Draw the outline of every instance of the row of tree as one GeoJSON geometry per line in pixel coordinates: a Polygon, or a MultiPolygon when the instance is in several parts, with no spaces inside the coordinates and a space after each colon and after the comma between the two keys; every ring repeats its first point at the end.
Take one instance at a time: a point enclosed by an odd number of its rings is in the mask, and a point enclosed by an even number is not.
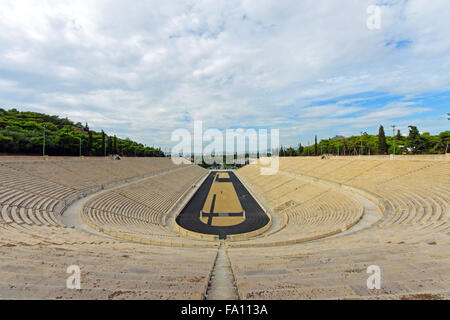
{"type": "Polygon", "coordinates": [[[87,123],[84,126],[80,123],[74,123],[68,119],[34,112],[22,112],[15,109],[5,110],[0,108],[0,153],[17,154],[27,154],[61,156],[102,156],[116,154],[123,156],[152,157],[160,157],[165,155],[160,148],[147,147],[128,138],[122,139],[115,136],[107,135],[104,131],[98,132],[90,129],[87,123]]]}
{"type": "Polygon", "coordinates": [[[380,126],[378,135],[371,135],[364,133],[359,136],[353,136],[347,138],[340,136],[334,138],[326,139],[317,142],[317,135],[315,138],[315,144],[308,146],[302,146],[300,143],[297,148],[291,147],[286,148],[281,146],[279,154],[282,156],[310,156],[327,154],[340,155],[347,155],[404,154],[441,154],[449,152],[450,136],[450,131],[444,131],[437,135],[432,135],[427,132],[420,134],[416,126],[409,126],[409,134],[404,137],[398,129],[396,136],[386,136],[384,130],[383,126],[380,126]]]}
{"type": "MultiPolygon", "coordinates": [[[[5,110],[0,108],[0,153],[17,154],[26,154],[64,156],[102,156],[116,154],[123,156],[153,157],[165,156],[160,148],[147,147],[128,138],[121,139],[114,136],[108,136],[104,131],[98,132],[89,129],[88,124],[74,123],[68,119],[34,112],[21,112],[15,109],[5,110]]],[[[306,146],[299,144],[297,148],[290,147],[285,149],[282,145],[279,152],[280,156],[309,156],[326,154],[347,155],[400,154],[436,154],[449,152],[448,147],[450,143],[450,131],[445,131],[437,135],[432,135],[427,132],[420,134],[416,126],[409,126],[409,135],[403,136],[398,129],[396,136],[385,136],[384,127],[380,126],[378,135],[370,135],[364,132],[361,136],[343,137],[337,137],[318,141],[316,136],[314,145],[306,146]]]]}

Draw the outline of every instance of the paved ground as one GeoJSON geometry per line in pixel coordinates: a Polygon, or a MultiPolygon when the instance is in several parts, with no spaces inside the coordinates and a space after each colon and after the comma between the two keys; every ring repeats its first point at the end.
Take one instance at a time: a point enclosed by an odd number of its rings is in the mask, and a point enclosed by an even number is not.
{"type": "Polygon", "coordinates": [[[246,217],[245,221],[239,224],[231,226],[214,226],[205,224],[200,221],[199,216],[206,200],[216,172],[211,172],[204,182],[181,212],[176,219],[177,223],[184,228],[199,233],[219,235],[219,239],[225,239],[227,235],[244,233],[256,230],[263,227],[269,222],[269,218],[264,211],[232,171],[229,172],[230,179],[223,179],[223,182],[228,181],[232,182],[242,206],[245,211],[246,217]]]}

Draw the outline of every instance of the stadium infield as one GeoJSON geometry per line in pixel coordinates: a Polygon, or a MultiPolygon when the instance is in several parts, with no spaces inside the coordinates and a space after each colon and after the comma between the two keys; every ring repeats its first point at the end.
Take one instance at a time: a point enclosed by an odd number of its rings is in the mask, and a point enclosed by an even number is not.
{"type": "MultiPolygon", "coordinates": [[[[176,218],[176,223],[183,228],[198,233],[218,235],[220,239],[226,239],[228,235],[232,235],[250,232],[264,227],[270,220],[266,213],[233,172],[222,172],[212,171],[194,195],[176,218]],[[208,204],[214,196],[214,190],[217,190],[217,185],[231,184],[232,184],[236,196],[240,204],[234,204],[233,207],[242,208],[245,213],[244,217],[236,217],[236,213],[230,212],[228,216],[224,216],[223,208],[217,212],[209,210],[202,219],[201,214],[205,207],[211,208],[208,204]]],[[[233,191],[227,189],[228,194],[233,191]]]]}

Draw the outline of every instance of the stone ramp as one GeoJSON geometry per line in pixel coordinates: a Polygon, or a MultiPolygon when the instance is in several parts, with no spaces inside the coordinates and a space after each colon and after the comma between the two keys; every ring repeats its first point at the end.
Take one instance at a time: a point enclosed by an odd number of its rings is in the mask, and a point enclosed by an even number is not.
{"type": "Polygon", "coordinates": [[[222,243],[219,248],[215,263],[212,271],[206,294],[206,300],[236,300],[239,298],[236,285],[235,284],[235,279],[231,267],[230,261],[227,254],[226,249],[222,243]]]}

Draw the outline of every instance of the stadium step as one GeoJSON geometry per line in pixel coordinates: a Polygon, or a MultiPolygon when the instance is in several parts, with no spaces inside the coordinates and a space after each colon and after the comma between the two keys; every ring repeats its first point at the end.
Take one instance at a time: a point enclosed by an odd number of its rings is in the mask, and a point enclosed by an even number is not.
{"type": "Polygon", "coordinates": [[[215,263],[212,270],[210,279],[206,293],[206,300],[238,300],[239,298],[234,276],[231,267],[230,261],[227,255],[226,249],[223,244],[221,244],[218,251],[215,263]]]}

